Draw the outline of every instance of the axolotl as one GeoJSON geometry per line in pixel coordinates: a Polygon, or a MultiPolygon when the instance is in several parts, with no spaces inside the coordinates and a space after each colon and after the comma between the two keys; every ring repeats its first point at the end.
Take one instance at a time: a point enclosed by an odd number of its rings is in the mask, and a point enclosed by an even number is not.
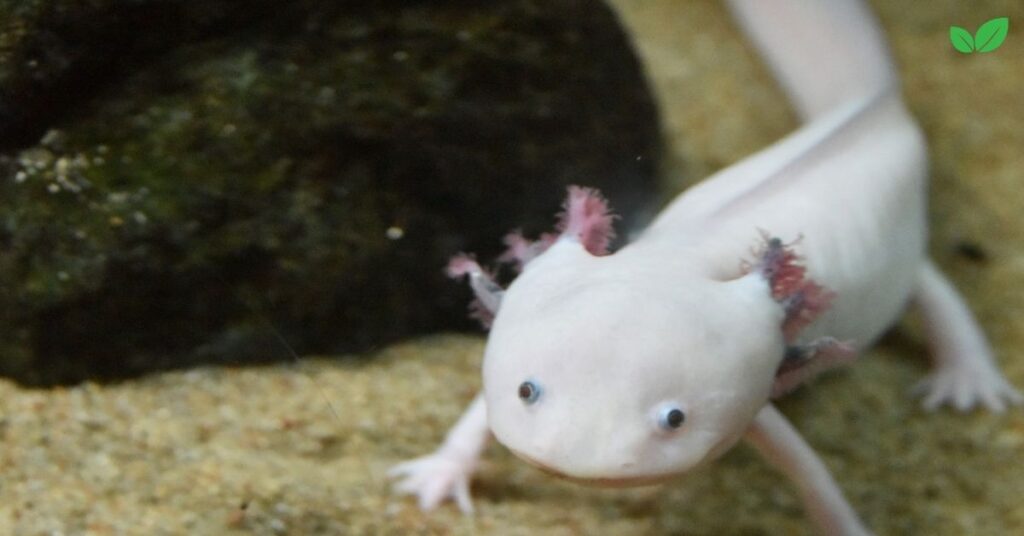
{"type": "Polygon", "coordinates": [[[818,529],[829,534],[859,534],[868,532],[819,458],[771,402],[823,370],[852,361],[878,338],[911,303],[920,308],[934,357],[935,368],[922,384],[926,409],[949,403],[962,410],[981,405],[998,412],[1023,398],[998,372],[987,341],[962,299],[926,254],[926,144],[900,97],[897,75],[877,23],[860,0],[732,0],[729,5],[805,123],[789,136],[701,182],[672,201],[637,239],[609,255],[613,217],[604,198],[594,190],[572,186],[556,231],[531,242],[516,232],[505,238],[510,250],[502,257],[522,270],[506,291],[469,255],[456,256],[449,267],[452,276],[467,277],[477,297],[475,313],[491,324],[483,361],[483,389],[435,453],[394,467],[398,490],[418,495],[425,511],[451,496],[464,511],[472,511],[468,482],[490,434],[521,458],[547,472],[583,483],[610,486],[645,485],[676,477],[718,457],[744,438],[793,481],[818,529]]]}

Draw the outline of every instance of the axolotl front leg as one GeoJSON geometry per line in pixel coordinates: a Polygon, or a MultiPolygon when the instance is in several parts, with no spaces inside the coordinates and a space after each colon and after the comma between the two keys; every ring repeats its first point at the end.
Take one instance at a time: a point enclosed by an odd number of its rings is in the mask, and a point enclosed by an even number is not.
{"type": "MultiPolygon", "coordinates": [[[[458,421],[448,433],[442,444],[434,453],[396,465],[388,473],[388,477],[400,479],[395,487],[397,491],[418,496],[420,508],[425,511],[433,510],[445,499],[452,498],[464,513],[473,513],[473,508],[469,488],[471,477],[477,466],[480,457],[490,438],[487,422],[485,399],[478,393],[458,421]]],[[[477,299],[471,307],[473,315],[487,326],[498,310],[503,292],[500,286],[471,258],[465,255],[457,255],[449,264],[448,273],[452,277],[467,277],[477,299]]]]}
{"type": "Polygon", "coordinates": [[[772,404],[768,404],[758,414],[746,435],[747,442],[759,452],[765,459],[788,477],[797,487],[809,516],[819,528],[822,534],[851,536],[870,534],[844,496],[823,462],[789,422],[772,404]]]}
{"type": "Polygon", "coordinates": [[[394,486],[397,491],[418,496],[420,508],[425,511],[433,510],[445,499],[452,498],[463,512],[468,514],[473,512],[469,484],[483,450],[487,445],[490,435],[487,424],[485,401],[482,394],[478,394],[456,424],[448,433],[442,445],[434,452],[426,456],[398,464],[387,473],[389,477],[402,479],[394,486]]]}
{"type": "Polygon", "coordinates": [[[995,412],[1001,412],[1009,405],[1024,404],[1024,397],[1005,378],[997,368],[989,345],[980,327],[956,290],[931,261],[925,261],[920,270],[918,283],[913,300],[922,313],[934,363],[934,370],[916,387],[916,391],[924,395],[923,406],[932,411],[944,403],[950,403],[962,412],[980,404],[995,412]]]}

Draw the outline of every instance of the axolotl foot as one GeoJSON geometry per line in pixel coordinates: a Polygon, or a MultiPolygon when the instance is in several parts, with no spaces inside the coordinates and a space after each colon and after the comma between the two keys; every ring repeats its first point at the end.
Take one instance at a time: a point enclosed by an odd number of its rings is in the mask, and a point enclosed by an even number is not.
{"type": "Polygon", "coordinates": [[[452,498],[464,514],[474,513],[470,495],[470,479],[478,464],[479,457],[490,437],[487,422],[486,406],[482,394],[478,394],[448,434],[443,444],[431,454],[398,464],[388,471],[388,478],[399,479],[394,488],[399,493],[416,495],[421,509],[425,511],[433,510],[447,498],[452,498]]]}
{"type": "Polygon", "coordinates": [[[470,461],[438,451],[432,454],[398,464],[388,471],[389,478],[401,479],[395,485],[396,492],[418,496],[419,507],[424,511],[431,511],[447,498],[452,498],[464,514],[473,514],[473,508],[469,488],[470,479],[475,467],[475,461],[470,461]]]}
{"type": "Polygon", "coordinates": [[[921,311],[935,363],[934,369],[914,390],[924,395],[922,406],[929,411],[948,403],[962,412],[981,405],[996,413],[1004,411],[1008,405],[1024,404],[1024,396],[1009,383],[997,368],[992,352],[982,331],[964,301],[951,284],[929,260],[922,267],[914,299],[921,311]]]}
{"type": "Polygon", "coordinates": [[[1002,413],[1009,405],[1021,405],[1024,401],[1024,396],[1007,381],[995,367],[987,364],[966,366],[962,363],[941,364],[913,388],[914,395],[922,396],[922,406],[927,410],[932,411],[945,404],[949,404],[961,411],[966,411],[980,405],[996,413],[1002,413]]]}

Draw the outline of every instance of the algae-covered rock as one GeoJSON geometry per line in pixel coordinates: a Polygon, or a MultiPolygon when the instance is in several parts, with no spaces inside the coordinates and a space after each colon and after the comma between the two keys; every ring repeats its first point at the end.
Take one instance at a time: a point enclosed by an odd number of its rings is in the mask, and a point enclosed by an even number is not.
{"type": "Polygon", "coordinates": [[[500,248],[500,236],[516,225],[535,232],[548,225],[569,182],[602,187],[625,216],[632,215],[651,190],[658,137],[656,114],[636,60],[612,13],[601,2],[565,0],[543,4],[513,0],[478,5],[461,2],[385,2],[362,7],[343,3],[280,3],[280,16],[256,17],[269,3],[148,1],[48,2],[41,0],[14,9],[0,39],[6,48],[0,59],[0,119],[13,135],[3,137],[0,172],[0,372],[33,384],[118,376],[201,361],[263,360],[287,357],[270,323],[300,352],[354,351],[413,333],[470,325],[464,317],[467,290],[444,280],[441,269],[450,254],[468,249],[488,258],[500,248]]]}

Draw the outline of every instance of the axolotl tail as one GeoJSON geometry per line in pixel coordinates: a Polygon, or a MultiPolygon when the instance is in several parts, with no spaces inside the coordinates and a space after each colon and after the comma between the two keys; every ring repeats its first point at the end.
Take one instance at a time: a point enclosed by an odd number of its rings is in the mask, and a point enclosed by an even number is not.
{"type": "Polygon", "coordinates": [[[803,120],[810,121],[846,103],[870,96],[897,83],[894,67],[878,24],[862,1],[806,0],[730,0],[729,4],[736,19],[756,46],[803,120]]]}

